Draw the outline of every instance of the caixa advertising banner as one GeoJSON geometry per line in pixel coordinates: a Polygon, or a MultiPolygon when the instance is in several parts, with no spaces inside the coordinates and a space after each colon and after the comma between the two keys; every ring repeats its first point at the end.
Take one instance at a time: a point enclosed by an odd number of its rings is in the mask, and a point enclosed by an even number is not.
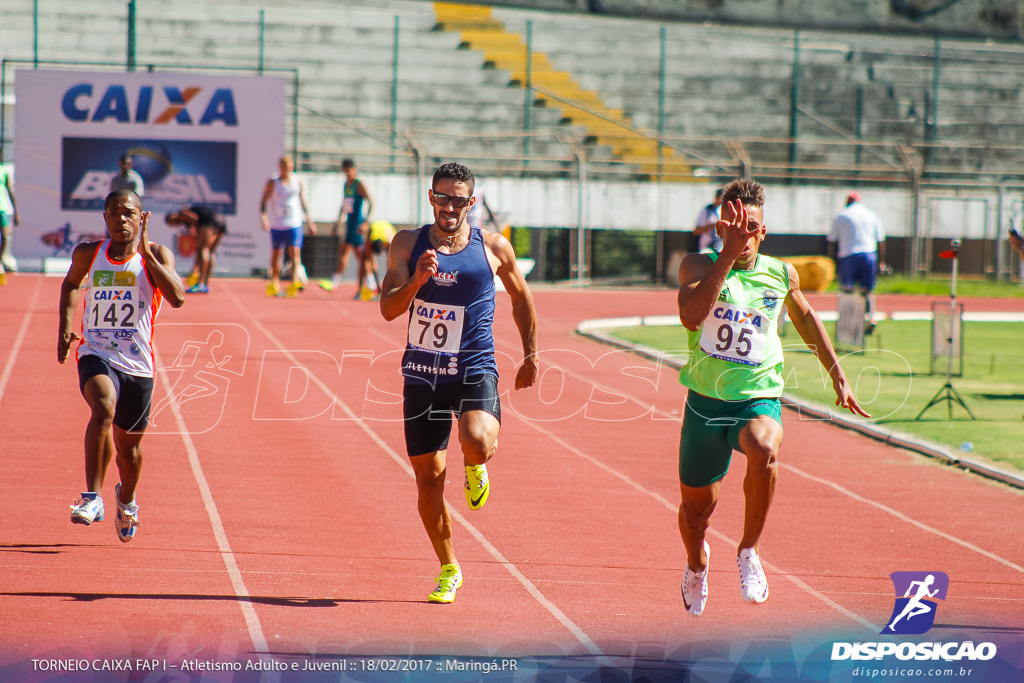
{"type": "Polygon", "coordinates": [[[104,238],[103,203],[107,193],[127,182],[142,193],[144,210],[150,211],[149,238],[174,250],[179,272],[189,272],[194,256],[194,239],[164,222],[165,215],[188,206],[207,206],[224,216],[227,228],[217,252],[216,271],[242,275],[267,266],[270,244],[260,225],[258,203],[267,179],[276,173],[284,142],[284,79],[270,77],[216,76],[181,73],[126,73],[32,70],[19,70],[16,77],[15,138],[16,188],[21,224],[14,240],[14,254],[25,267],[41,266],[44,258],[69,258],[77,243],[104,238]]]}

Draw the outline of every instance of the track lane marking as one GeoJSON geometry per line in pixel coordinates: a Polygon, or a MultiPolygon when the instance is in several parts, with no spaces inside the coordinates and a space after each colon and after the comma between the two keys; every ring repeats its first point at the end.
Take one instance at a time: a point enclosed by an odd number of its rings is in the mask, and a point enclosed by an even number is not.
{"type": "MultiPolygon", "coordinates": [[[[945,539],[1019,572],[1024,573],[1024,567],[964,540],[921,522],[891,507],[858,494],[833,481],[806,472],[790,464],[779,462],[780,467],[820,484],[831,488],[861,503],[872,506],[904,522],[945,539]]],[[[588,378],[565,368],[560,368],[563,372],[593,386],[627,398],[642,407],[646,407],[667,418],[681,420],[681,416],[673,414],[657,408],[654,404],[617,389],[610,389],[588,378]]]]}
{"type": "MultiPolygon", "coordinates": [[[[631,487],[655,500],[674,514],[678,514],[678,504],[673,503],[659,494],[648,489],[625,474],[585,453],[548,430],[536,425],[532,421],[521,418],[514,410],[510,413],[525,424],[563,448],[619,479],[631,487]]],[[[876,633],[881,631],[881,627],[863,618],[822,594],[797,577],[762,559],[762,564],[772,572],[786,579],[805,592],[834,610],[876,633]]],[[[570,376],[608,392],[620,395],[642,407],[648,407],[668,418],[681,421],[681,415],[676,415],[657,408],[654,404],[617,389],[613,390],[571,370],[558,365],[549,365],[559,369],[570,376]]],[[[740,542],[710,527],[709,533],[719,539],[732,546],[737,546],[740,542]]],[[[521,348],[512,343],[496,339],[496,343],[508,348],[514,348],[521,353],[521,348]]],[[[391,343],[394,341],[374,328],[368,328],[371,333],[391,343]]],[[[541,351],[541,361],[543,362],[543,351],[541,351]]],[[[347,314],[350,319],[356,318],[347,314]]]]}
{"type": "Polygon", "coordinates": [[[210,487],[202,469],[198,453],[178,406],[177,397],[171,394],[172,388],[168,382],[166,373],[159,373],[162,387],[170,399],[169,404],[187,453],[190,466],[195,479],[215,537],[216,542],[243,615],[255,653],[269,653],[269,647],[246,585],[232,550],[210,487]]]}
{"type": "Polygon", "coordinates": [[[1024,573],[1024,567],[959,538],[916,520],[901,512],[882,503],[867,498],[829,480],[811,474],[791,465],[785,465],[779,464],[792,472],[820,484],[831,488],[859,502],[876,508],[902,521],[968,549],[1018,572],[1024,573]]]}
{"type": "MultiPolygon", "coordinates": [[[[536,585],[509,560],[474,526],[453,506],[449,506],[449,512],[482,546],[491,556],[523,586],[526,591],[578,640],[588,653],[599,657],[598,662],[605,662],[605,654],[589,636],[539,590],[536,585]]],[[[407,458],[394,450],[332,390],[313,372],[299,361],[281,342],[275,335],[253,316],[233,292],[228,289],[227,293],[239,310],[251,320],[258,330],[269,340],[297,367],[303,368],[310,380],[326,395],[334,397],[334,402],[356,424],[411,478],[415,481],[415,474],[407,458]]],[[[391,346],[395,342],[372,327],[367,330],[386,340],[391,346]]]]}
{"type": "Polygon", "coordinates": [[[16,337],[2,374],[0,377],[0,401],[2,401],[5,391],[7,385],[14,368],[15,362],[27,333],[39,293],[41,278],[37,278],[35,287],[33,291],[31,299],[28,304],[23,320],[16,337]]]}

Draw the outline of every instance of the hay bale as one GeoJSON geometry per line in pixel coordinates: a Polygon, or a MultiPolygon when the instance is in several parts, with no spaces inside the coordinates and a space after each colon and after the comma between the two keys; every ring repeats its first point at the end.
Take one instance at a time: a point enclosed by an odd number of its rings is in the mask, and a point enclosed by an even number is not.
{"type": "Polygon", "coordinates": [[[824,291],[832,282],[835,278],[835,265],[832,260],[824,256],[804,256],[802,257],[786,257],[781,259],[794,266],[800,281],[800,289],[806,291],[824,291]]]}

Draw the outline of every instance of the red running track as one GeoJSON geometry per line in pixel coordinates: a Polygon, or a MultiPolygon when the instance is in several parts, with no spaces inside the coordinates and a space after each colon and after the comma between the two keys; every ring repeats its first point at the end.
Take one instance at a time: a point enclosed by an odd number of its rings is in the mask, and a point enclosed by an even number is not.
{"type": "MultiPolygon", "coordinates": [[[[893,607],[892,571],[937,569],[950,575],[950,593],[936,621],[985,641],[993,633],[1024,634],[1024,496],[1019,492],[787,411],[779,488],[761,546],[771,586],[771,599],[759,607],[741,602],[734,553],[742,522],[742,456],[736,456],[711,527],[710,603],[699,620],[685,615],[678,592],[684,555],[676,528],[678,428],[684,394],[672,371],[574,335],[583,318],[673,314],[674,291],[537,288],[543,374],[540,388],[511,393],[512,364],[521,354],[507,299],[499,299],[495,337],[502,359],[503,425],[488,506],[475,513],[465,507],[459,466],[448,485],[456,548],[466,579],[453,606],[426,603],[438,567],[416,513],[415,489],[403,447],[397,350],[405,339],[402,322],[385,323],[374,305],[311,289],[295,300],[266,298],[260,281],[218,280],[210,296],[190,296],[184,308],[162,312],[156,338],[162,372],[153,398],[158,411],[143,443],[146,458],[138,493],[142,525],[131,545],[118,543],[110,519],[87,528],[70,524],[67,510],[83,484],[82,439],[87,418],[74,367],[54,362],[59,280],[20,274],[0,291],[0,434],[6,502],[0,537],[0,678],[23,677],[29,659],[64,657],[224,658],[267,652],[284,655],[437,654],[502,656],[597,655],[690,659],[705,656],[739,657],[749,642],[766,638],[813,646],[825,637],[873,640],[893,607]],[[181,408],[166,402],[172,386],[181,408]]],[[[881,310],[928,310],[927,299],[884,299],[881,310]]],[[[102,495],[111,503],[117,476],[113,465],[102,495]]]]}

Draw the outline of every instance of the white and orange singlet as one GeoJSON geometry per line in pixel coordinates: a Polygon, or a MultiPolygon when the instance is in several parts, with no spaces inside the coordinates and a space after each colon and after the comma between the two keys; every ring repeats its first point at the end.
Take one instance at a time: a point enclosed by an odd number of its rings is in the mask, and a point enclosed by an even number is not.
{"type": "Polygon", "coordinates": [[[162,293],[155,288],[148,275],[143,258],[138,252],[125,261],[113,261],[108,252],[110,241],[105,239],[96,249],[83,291],[85,305],[82,323],[82,341],[77,350],[77,358],[87,355],[95,355],[104,359],[114,368],[131,375],[154,378],[155,368],[153,341],[153,325],[162,303],[162,293]]]}

